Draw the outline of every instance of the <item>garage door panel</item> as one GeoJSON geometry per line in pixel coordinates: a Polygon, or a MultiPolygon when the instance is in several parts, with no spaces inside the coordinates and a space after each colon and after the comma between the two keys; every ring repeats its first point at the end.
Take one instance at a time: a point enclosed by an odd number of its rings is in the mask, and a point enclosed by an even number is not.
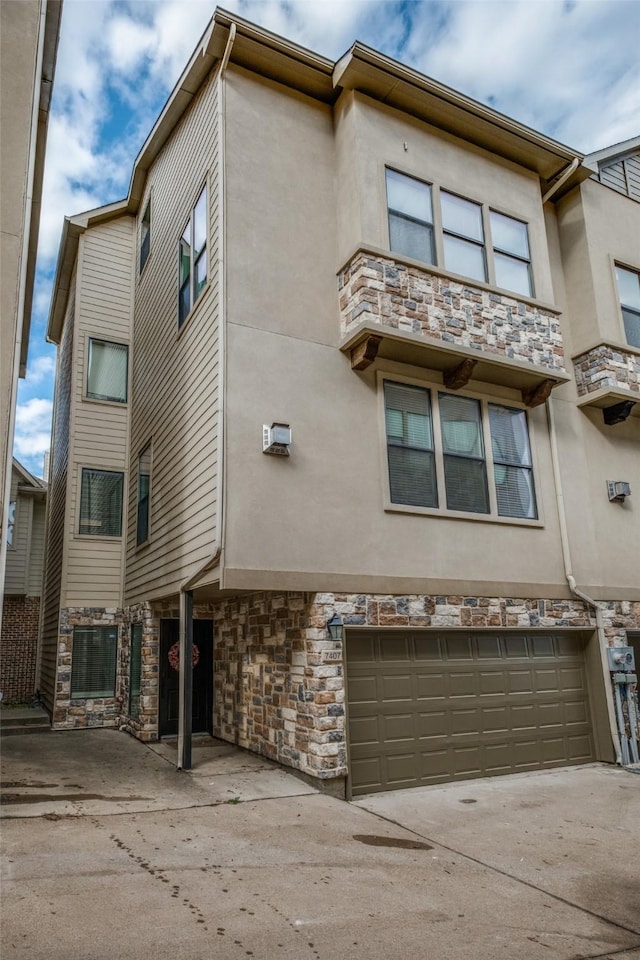
{"type": "Polygon", "coordinates": [[[427,631],[347,632],[347,661],[351,774],[354,793],[370,792],[402,785],[434,783],[454,779],[534,769],[594,759],[580,637],[551,634],[437,634],[427,631]]]}

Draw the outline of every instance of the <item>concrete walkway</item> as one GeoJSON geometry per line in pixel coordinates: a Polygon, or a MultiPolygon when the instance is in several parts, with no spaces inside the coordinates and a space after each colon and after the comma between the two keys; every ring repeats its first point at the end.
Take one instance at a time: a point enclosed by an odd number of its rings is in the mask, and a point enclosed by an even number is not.
{"type": "Polygon", "coordinates": [[[350,804],[325,796],[271,764],[216,741],[202,741],[194,750],[195,772],[178,774],[170,760],[176,745],[166,742],[152,749],[116,732],[98,730],[13,738],[3,745],[4,782],[3,867],[3,959],[56,960],[241,960],[338,960],[559,960],[640,958],[639,842],[640,777],[601,765],[377,795],[350,804]]]}

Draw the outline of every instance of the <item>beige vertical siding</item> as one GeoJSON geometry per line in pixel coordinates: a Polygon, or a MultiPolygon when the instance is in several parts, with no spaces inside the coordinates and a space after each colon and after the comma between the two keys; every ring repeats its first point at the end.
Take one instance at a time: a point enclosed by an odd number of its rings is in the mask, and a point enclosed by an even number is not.
{"type": "Polygon", "coordinates": [[[79,248],[78,302],[74,340],[73,407],[73,435],[68,490],[68,509],[65,526],[67,541],[63,606],[112,607],[121,605],[124,555],[124,518],[122,538],[109,538],[78,535],[82,467],[124,472],[126,478],[129,404],[93,400],[85,398],[89,337],[129,343],[132,311],[134,240],[135,220],[125,217],[92,227],[83,234],[79,248]]]}
{"type": "Polygon", "coordinates": [[[140,212],[152,196],[151,251],[142,276],[137,279],[134,328],[132,389],[136,402],[132,411],[126,597],[128,603],[177,591],[184,578],[193,574],[209,557],[216,540],[219,460],[218,453],[218,236],[218,147],[217,76],[208,79],[150,171],[140,212]],[[208,284],[190,315],[178,333],[178,242],[204,183],[209,189],[208,284]],[[152,440],[152,464],[150,541],[144,546],[136,547],[137,455],[152,440]]]}
{"type": "Polygon", "coordinates": [[[25,594],[27,590],[28,557],[32,518],[32,499],[28,496],[21,495],[18,491],[18,484],[21,478],[17,475],[14,468],[12,475],[10,502],[16,501],[15,520],[13,542],[7,550],[7,558],[5,576],[5,594],[19,595],[25,594]]]}
{"type": "Polygon", "coordinates": [[[40,596],[42,591],[42,583],[44,556],[44,540],[46,503],[43,497],[32,498],[33,506],[33,514],[31,528],[31,543],[29,555],[27,586],[27,594],[31,596],[40,596]]]}
{"type": "Polygon", "coordinates": [[[76,290],[76,274],[74,270],[68,300],[62,337],[58,351],[52,434],[52,455],[50,467],[50,483],[47,510],[47,541],[45,551],[45,574],[44,578],[39,688],[43,699],[48,708],[52,711],[55,691],[60,599],[64,553],[64,537],[69,455],[69,424],[71,411],[73,342],[76,290]]]}

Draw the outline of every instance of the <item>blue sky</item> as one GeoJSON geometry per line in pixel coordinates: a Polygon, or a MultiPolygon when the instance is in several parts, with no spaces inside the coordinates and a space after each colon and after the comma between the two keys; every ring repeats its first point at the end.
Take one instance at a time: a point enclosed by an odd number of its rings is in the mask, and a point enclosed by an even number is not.
{"type": "MultiPolygon", "coordinates": [[[[415,0],[226,0],[223,7],[335,60],[357,39],[585,153],[590,152],[640,134],[640,2],[628,0],[415,0]]],[[[32,329],[27,377],[20,385],[16,423],[15,455],[34,473],[41,476],[44,451],[49,447],[55,349],[44,342],[49,302],[63,218],[126,196],[133,160],[216,7],[211,0],[65,0],[50,123],[32,329]]]]}

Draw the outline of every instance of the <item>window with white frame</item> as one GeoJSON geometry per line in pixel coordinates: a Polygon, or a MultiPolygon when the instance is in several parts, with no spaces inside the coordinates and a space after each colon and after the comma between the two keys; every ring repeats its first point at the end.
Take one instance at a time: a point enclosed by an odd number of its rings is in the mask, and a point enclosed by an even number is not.
{"type": "Polygon", "coordinates": [[[112,342],[90,337],[88,349],[87,378],[87,389],[86,394],[89,399],[94,399],[122,403],[127,402],[128,358],[128,345],[112,342]]]}
{"type": "Polygon", "coordinates": [[[149,531],[151,480],[151,445],[149,444],[142,452],[138,459],[137,517],[136,532],[136,541],[138,545],[146,542],[149,538],[149,531]]]}
{"type": "Polygon", "coordinates": [[[412,176],[387,168],[386,179],[390,251],[433,265],[438,265],[437,246],[441,243],[442,264],[447,271],[482,282],[490,282],[504,289],[526,296],[534,296],[533,280],[527,224],[502,212],[491,210],[479,203],[444,190],[434,192],[432,186],[412,176]],[[436,237],[434,226],[436,219],[434,207],[439,209],[441,228],[436,237]],[[491,235],[491,244],[487,239],[489,230],[491,235]]]}
{"type": "Polygon", "coordinates": [[[207,191],[205,187],[199,196],[179,243],[179,288],[178,325],[182,325],[199,297],[207,281],[207,191]]]}
{"type": "Polygon", "coordinates": [[[79,533],[83,535],[119,537],[122,532],[122,513],[124,476],[122,472],[82,468],[81,483],[79,533]]]}
{"type": "Polygon", "coordinates": [[[71,699],[84,698],[111,697],[115,694],[117,641],[118,633],[117,627],[107,626],[97,626],[81,627],[75,626],[73,632],[71,683],[71,699]]]}
{"type": "Polygon", "coordinates": [[[11,548],[14,544],[17,501],[10,501],[9,506],[8,514],[7,537],[7,545],[11,548]]]}
{"type": "Polygon", "coordinates": [[[615,269],[626,340],[629,345],[640,349],[640,272],[626,268],[617,265],[615,269]]]}
{"type": "Polygon", "coordinates": [[[390,499],[392,503],[456,512],[535,520],[537,515],[532,462],[526,411],[509,405],[406,383],[384,380],[384,398],[390,499]]]}
{"type": "Polygon", "coordinates": [[[139,271],[141,275],[150,253],[151,235],[151,198],[149,198],[145,207],[140,225],[140,243],[139,266],[139,271]]]}

